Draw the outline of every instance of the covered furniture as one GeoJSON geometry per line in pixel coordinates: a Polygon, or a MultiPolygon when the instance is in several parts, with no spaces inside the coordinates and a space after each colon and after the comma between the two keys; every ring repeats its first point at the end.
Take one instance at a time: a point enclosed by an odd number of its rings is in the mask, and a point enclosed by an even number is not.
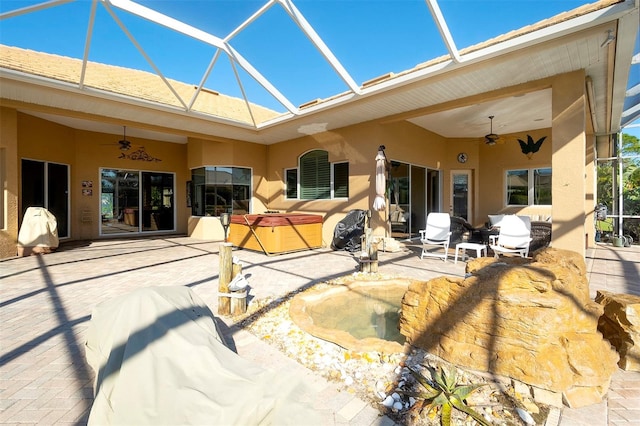
{"type": "Polygon", "coordinates": [[[531,223],[528,216],[504,215],[500,223],[500,230],[498,236],[490,235],[490,247],[496,257],[502,254],[517,254],[523,257],[527,257],[531,240],[531,223]]]}
{"type": "Polygon", "coordinates": [[[215,318],[205,302],[186,286],[164,286],[143,288],[101,303],[94,308],[86,334],[86,359],[95,372],[94,392],[95,396],[88,420],[88,425],[242,425],[319,424],[313,409],[302,401],[301,396],[310,391],[297,379],[285,371],[269,371],[241,357],[228,348],[217,327],[215,318]]]}
{"type": "Polygon", "coordinates": [[[17,252],[18,256],[28,256],[32,254],[42,254],[49,253],[57,248],[59,243],[56,217],[46,209],[42,207],[28,207],[25,212],[18,236],[18,243],[17,252]]]}
{"type": "Polygon", "coordinates": [[[433,212],[428,214],[427,219],[426,230],[419,230],[422,246],[421,259],[427,256],[442,258],[446,262],[448,254],[448,250],[450,242],[451,232],[450,228],[451,224],[451,216],[447,213],[439,213],[433,212]],[[444,249],[444,253],[429,251],[429,249],[434,247],[438,248],[441,247],[444,249]]]}
{"type": "Polygon", "coordinates": [[[450,227],[451,233],[450,244],[471,242],[472,243],[483,243],[482,233],[481,235],[482,228],[479,229],[475,228],[468,222],[464,218],[456,216],[451,216],[451,222],[450,227]]]}
{"type": "Polygon", "coordinates": [[[322,225],[323,219],[322,215],[302,214],[290,214],[282,213],[279,214],[232,215],[229,231],[229,242],[238,247],[259,251],[263,251],[268,254],[283,253],[322,247],[322,225]]]}

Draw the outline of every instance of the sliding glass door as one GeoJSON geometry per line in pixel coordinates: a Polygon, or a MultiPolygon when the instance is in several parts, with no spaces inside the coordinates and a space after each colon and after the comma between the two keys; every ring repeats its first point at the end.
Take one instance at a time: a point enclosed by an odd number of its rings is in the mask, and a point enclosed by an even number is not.
{"type": "Polygon", "coordinates": [[[391,161],[388,184],[390,197],[389,202],[389,218],[392,237],[402,239],[410,239],[418,236],[419,230],[425,229],[427,213],[433,211],[439,211],[440,205],[440,172],[415,165],[395,161],[391,161]]]}
{"type": "Polygon", "coordinates": [[[101,173],[101,235],[134,233],[160,231],[171,231],[175,229],[174,193],[174,175],[169,173],[135,171],[129,170],[103,169],[101,173]]]}
{"type": "Polygon", "coordinates": [[[69,236],[69,165],[24,159],[21,162],[21,192],[22,216],[28,207],[44,207],[56,217],[58,238],[65,238],[69,236]]]}

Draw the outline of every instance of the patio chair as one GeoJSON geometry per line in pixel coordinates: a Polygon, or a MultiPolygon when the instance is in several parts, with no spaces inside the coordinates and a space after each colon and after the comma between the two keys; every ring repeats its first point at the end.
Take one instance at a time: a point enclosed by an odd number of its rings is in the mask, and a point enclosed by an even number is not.
{"type": "Polygon", "coordinates": [[[529,250],[529,245],[532,240],[531,235],[531,223],[529,217],[525,216],[505,215],[500,224],[500,230],[498,235],[490,235],[490,247],[493,251],[496,258],[501,254],[518,254],[523,258],[528,256],[529,250]]]}
{"type": "Polygon", "coordinates": [[[428,214],[427,219],[426,230],[419,230],[422,245],[421,260],[426,256],[437,257],[442,258],[446,262],[448,254],[448,250],[450,242],[451,232],[451,219],[449,213],[435,213],[433,212],[428,214]],[[428,248],[434,246],[444,248],[444,253],[434,252],[428,250],[428,248]]]}

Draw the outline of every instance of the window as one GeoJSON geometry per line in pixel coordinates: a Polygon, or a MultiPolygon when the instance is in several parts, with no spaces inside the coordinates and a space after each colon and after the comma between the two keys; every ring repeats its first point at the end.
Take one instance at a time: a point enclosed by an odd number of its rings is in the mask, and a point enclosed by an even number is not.
{"type": "Polygon", "coordinates": [[[192,170],[192,183],[193,187],[192,216],[219,216],[223,213],[246,214],[250,212],[251,185],[252,173],[250,168],[230,167],[203,167],[192,170]]]}
{"type": "Polygon", "coordinates": [[[298,176],[297,169],[285,169],[286,191],[286,199],[298,199],[298,176]]]}
{"type": "Polygon", "coordinates": [[[349,162],[330,163],[328,160],[328,152],[321,150],[315,150],[307,153],[300,157],[298,169],[285,169],[286,188],[285,193],[287,199],[293,199],[298,198],[308,200],[342,198],[348,198],[349,192],[349,162]]]}
{"type": "Polygon", "coordinates": [[[551,179],[552,175],[551,168],[508,170],[506,176],[506,199],[507,205],[551,205],[552,201],[551,186],[551,179]]]}
{"type": "Polygon", "coordinates": [[[348,198],[349,192],[349,162],[342,162],[333,164],[333,198],[348,198]]]}

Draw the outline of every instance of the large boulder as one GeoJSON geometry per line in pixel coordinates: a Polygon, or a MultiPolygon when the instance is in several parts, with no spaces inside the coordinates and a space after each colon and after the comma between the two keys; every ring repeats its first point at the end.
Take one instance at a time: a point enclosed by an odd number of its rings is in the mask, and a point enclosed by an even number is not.
{"type": "Polygon", "coordinates": [[[618,355],[597,330],[598,320],[604,308],[590,299],[584,261],[576,252],[547,248],[536,253],[533,259],[507,258],[480,258],[467,265],[468,278],[439,277],[428,282],[413,282],[404,296],[400,321],[400,330],[410,343],[457,365],[509,377],[536,387],[561,394],[565,404],[573,408],[600,402],[608,389],[611,376],[617,368],[618,355]]]}
{"type": "Polygon", "coordinates": [[[625,294],[616,294],[604,291],[598,291],[595,300],[604,307],[604,313],[599,320],[598,328],[606,339],[614,346],[620,355],[620,359],[618,364],[621,369],[632,371],[640,371],[640,296],[625,294]]]}

